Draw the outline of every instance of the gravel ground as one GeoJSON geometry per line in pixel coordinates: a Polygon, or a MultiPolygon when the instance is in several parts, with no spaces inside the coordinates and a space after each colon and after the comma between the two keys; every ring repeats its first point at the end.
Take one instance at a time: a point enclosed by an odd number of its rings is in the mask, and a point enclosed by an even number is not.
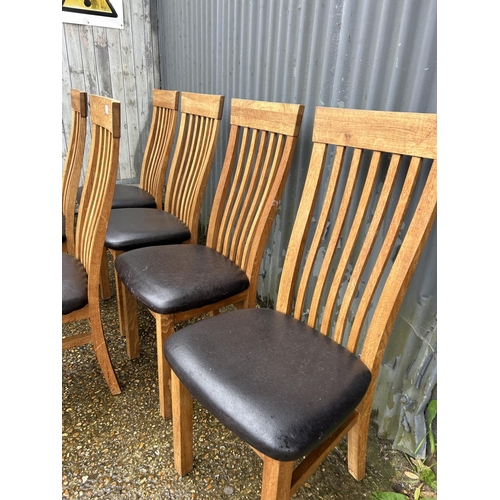
{"type": "MultiPolygon", "coordinates": [[[[195,402],[194,411],[194,469],[184,477],[180,478],[173,467],[172,436],[171,422],[162,419],[158,410],[155,327],[153,317],[139,305],[139,324],[141,340],[141,356],[133,361],[127,358],[124,339],[119,332],[114,285],[112,280],[113,298],[102,302],[103,326],[111,356],[122,390],[121,395],[111,396],[89,344],[62,353],[62,498],[141,499],[260,499],[261,461],[248,446],[226,429],[201,406],[195,402]]],[[[347,471],[345,441],[338,446],[293,498],[298,499],[371,499],[371,493],[377,491],[403,491],[411,486],[405,484],[403,471],[408,464],[400,452],[392,450],[390,444],[377,438],[374,427],[370,431],[366,478],[359,482],[355,481],[347,471]]],[[[87,329],[86,321],[63,325],[63,337],[87,329]]]]}

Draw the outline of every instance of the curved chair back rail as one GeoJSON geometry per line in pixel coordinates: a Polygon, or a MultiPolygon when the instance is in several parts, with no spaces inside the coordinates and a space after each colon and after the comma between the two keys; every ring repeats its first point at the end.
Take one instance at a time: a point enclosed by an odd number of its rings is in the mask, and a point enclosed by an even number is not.
{"type": "MultiPolygon", "coordinates": [[[[436,114],[369,111],[318,107],[315,114],[311,159],[283,268],[275,311],[267,309],[236,310],[194,323],[168,337],[164,343],[164,353],[171,367],[175,467],[182,476],[192,468],[192,397],[196,398],[225,425],[250,445],[264,461],[262,500],[282,500],[290,498],[344,436],[348,434],[348,468],[357,480],[365,475],[367,437],[374,390],[389,335],[436,216],[437,206],[436,114]]],[[[224,238],[212,238],[219,246],[224,249],[224,238]]]]}
{"type": "Polygon", "coordinates": [[[101,260],[108,221],[111,210],[118,165],[120,134],[120,101],[94,95],[90,95],[90,114],[92,126],[92,138],[88,165],[78,215],[76,230],[75,255],[63,260],[63,323],[87,318],[90,323],[90,333],[73,335],[63,339],[63,350],[91,342],[110,391],[114,394],[120,393],[120,388],[110,359],[102,329],[99,299],[99,283],[101,260]],[[85,297],[71,297],[73,308],[69,305],[65,291],[81,290],[85,297]],[[79,283],[72,283],[72,280],[79,280],[79,283]],[[82,281],[86,281],[86,286],[82,286],[82,281]]]}
{"type": "Polygon", "coordinates": [[[75,236],[74,237],[75,227],[75,214],[77,195],[80,178],[83,162],[85,145],[88,109],[87,98],[87,93],[72,88],[70,94],[71,99],[72,117],[70,136],[63,172],[62,183],[62,203],[63,225],[63,251],[74,254],[75,236]]]}

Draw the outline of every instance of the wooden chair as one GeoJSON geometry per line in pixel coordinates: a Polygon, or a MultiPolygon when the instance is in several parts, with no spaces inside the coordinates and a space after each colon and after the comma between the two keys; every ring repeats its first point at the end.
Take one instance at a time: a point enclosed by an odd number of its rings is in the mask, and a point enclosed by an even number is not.
{"type": "Polygon", "coordinates": [[[74,255],[75,239],[75,213],[77,194],[84,156],[87,120],[87,93],[72,88],[70,94],[71,99],[72,117],[70,136],[63,172],[62,183],[62,251],[74,255]]]}
{"type": "MultiPolygon", "coordinates": [[[[231,105],[229,141],[210,217],[206,246],[197,244],[158,246],[132,250],[117,257],[115,267],[118,275],[125,286],[125,292],[142,302],[156,319],[159,380],[160,412],[165,419],[171,415],[170,368],[163,355],[162,348],[164,340],[173,333],[175,324],[208,312],[218,313],[219,308],[232,304],[238,307],[254,307],[256,303],[258,273],[265,245],[289,170],[299,131],[303,112],[303,105],[275,103],[238,99],[233,99],[231,105]]],[[[136,328],[126,331],[127,342],[133,349],[133,354],[138,354],[138,332],[136,328]]]]}
{"type": "MultiPolygon", "coordinates": [[[[113,199],[112,209],[123,208],[153,208],[162,209],[166,173],[172,149],[178,116],[179,91],[153,89],[152,102],[152,118],[148,137],[142,163],[139,186],[116,183],[113,199]]],[[[107,299],[111,297],[107,252],[103,252],[101,275],[101,292],[102,298],[107,299]]]]}
{"type": "Polygon", "coordinates": [[[63,350],[89,343],[92,343],[96,356],[110,390],[112,394],[120,394],[120,388],[111,362],[102,328],[99,298],[99,278],[104,239],[112,202],[117,173],[120,135],[120,105],[118,101],[95,95],[90,95],[90,112],[92,127],[92,137],[90,154],[77,221],[75,255],[62,253],[62,324],[87,318],[90,323],[90,333],[76,334],[63,338],[62,345],[63,350]]]}
{"type": "MultiPolygon", "coordinates": [[[[156,245],[187,243],[196,243],[198,238],[198,225],[204,194],[213,162],[220,129],[224,100],[224,96],[183,92],[181,99],[181,117],[177,142],[168,175],[165,199],[165,209],[157,208],[125,208],[112,210],[105,240],[105,245],[115,260],[118,255],[133,249],[156,245]]],[[[126,294],[120,278],[115,272],[119,321],[122,334],[131,329],[138,331],[136,301],[130,294],[126,294]]],[[[139,354],[134,344],[126,343],[130,358],[135,358],[139,354]]],[[[155,134],[149,143],[154,147],[155,134]]],[[[160,148],[161,144],[155,147],[160,148]]]]}
{"type": "Polygon", "coordinates": [[[173,424],[175,468],[183,476],[192,468],[192,396],[238,436],[252,447],[264,461],[261,499],[289,499],[344,436],[348,434],[348,467],[352,475],[359,480],[365,475],[367,437],[374,390],[388,337],[436,214],[436,115],[325,108],[317,108],[313,133],[313,148],[308,173],[286,256],[275,310],[257,308],[230,312],[192,324],[166,339],[163,350],[172,369],[173,424]],[[317,208],[320,190],[325,196],[317,208]]]}

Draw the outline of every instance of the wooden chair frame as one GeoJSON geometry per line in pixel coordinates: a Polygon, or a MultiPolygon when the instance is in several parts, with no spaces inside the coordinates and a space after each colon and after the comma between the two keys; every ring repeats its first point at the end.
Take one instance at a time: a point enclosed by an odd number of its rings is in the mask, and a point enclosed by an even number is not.
{"type": "MultiPolygon", "coordinates": [[[[276,306],[277,310],[302,321],[307,285],[313,286],[307,323],[358,354],[372,374],[372,381],[364,398],[358,407],[328,439],[295,466],[294,462],[279,462],[255,450],[264,463],[261,499],[266,500],[284,500],[291,497],[347,433],[348,437],[348,465],[350,473],[358,480],[364,478],[369,421],[376,383],[386,345],[399,309],[436,216],[437,204],[437,186],[436,115],[428,114],[367,111],[331,108],[317,108],[313,134],[313,147],[308,174],[287,251],[276,306]],[[317,279],[313,276],[314,262],[324,246],[324,235],[332,216],[332,201],[339,190],[339,179],[348,148],[353,148],[353,156],[339,207],[334,216],[335,221],[328,231],[331,235],[317,279]],[[373,150],[371,160],[348,236],[339,243],[353,200],[364,149],[373,150]],[[409,205],[424,158],[433,160],[405,236],[400,235],[402,223],[411,211],[409,205]],[[375,210],[364,237],[367,208],[375,190],[383,152],[391,153],[391,158],[375,210]],[[401,156],[411,157],[401,192],[387,229],[380,231],[392,199],[397,172],[403,170],[401,156]],[[320,189],[329,145],[336,145],[331,176],[319,217],[314,210],[320,189]],[[356,259],[340,305],[334,308],[339,296],[341,280],[353,255],[356,259]],[[306,239],[313,215],[316,214],[316,226],[311,245],[305,253],[306,239]],[[373,251],[375,264],[361,290],[360,285],[373,251]],[[375,243],[376,236],[383,234],[383,244],[377,254],[375,243]],[[357,298],[355,316],[347,322],[348,314],[357,298]],[[398,237],[402,237],[403,241],[398,251],[393,251],[398,237]],[[385,280],[384,273],[393,258],[393,263],[385,280]],[[356,251],[356,243],[360,238],[364,240],[356,251]],[[339,260],[334,260],[335,251],[340,252],[339,260]],[[333,310],[337,321],[332,325],[333,310]],[[327,276],[334,274],[330,285],[327,276]]],[[[172,403],[174,443],[174,459],[176,470],[184,476],[193,466],[192,437],[192,396],[172,371],[172,403]]]]}
{"type": "MultiPolygon", "coordinates": [[[[179,91],[153,89],[152,102],[152,117],[149,132],[142,163],[139,187],[153,196],[155,200],[157,209],[163,209],[163,195],[165,184],[165,179],[173,145],[178,118],[179,96],[179,91]]],[[[101,294],[103,299],[109,299],[111,295],[107,252],[105,251],[102,258],[101,271],[101,294]]]]}
{"type": "Polygon", "coordinates": [[[65,232],[66,240],[62,245],[62,251],[74,255],[75,249],[75,214],[77,194],[83,162],[86,136],[87,118],[88,111],[87,96],[87,92],[71,89],[70,95],[71,99],[72,117],[70,136],[63,173],[62,182],[62,211],[65,221],[65,232]]]}
{"type": "MultiPolygon", "coordinates": [[[[183,92],[181,96],[181,116],[178,135],[167,181],[164,210],[184,222],[192,235],[184,244],[197,243],[199,219],[206,188],[215,155],[224,105],[224,96],[217,95],[183,92]]],[[[137,312],[137,301],[126,289],[115,270],[116,289],[121,333],[127,337],[127,351],[131,359],[139,356],[137,312]]],[[[109,249],[113,259],[125,252],[109,249]]]]}
{"type": "MultiPolygon", "coordinates": [[[[175,314],[159,314],[150,310],[156,321],[160,411],[164,418],[171,417],[170,367],[163,354],[163,343],[174,331],[174,324],[208,313],[217,315],[220,308],[233,305],[239,308],[256,307],[258,275],[263,253],[291,164],[298,137],[304,109],[303,105],[246,100],[233,98],[231,105],[229,141],[210,216],[206,245],[227,257],[238,265],[247,275],[250,285],[247,290],[217,303],[175,314]]],[[[135,358],[139,353],[138,327],[136,322],[125,332],[129,354],[135,358]]],[[[135,302],[128,290],[124,287],[123,293],[135,302]]]]}
{"type": "Polygon", "coordinates": [[[90,323],[90,332],[78,334],[63,338],[62,345],[63,350],[88,343],[92,343],[99,364],[112,394],[119,394],[121,390],[112,365],[102,327],[99,297],[99,283],[101,262],[108,221],[111,209],[118,166],[120,134],[120,102],[100,96],[90,95],[90,112],[92,127],[92,137],[90,155],[80,204],[76,230],[75,257],[84,265],[88,278],[88,304],[82,308],[62,316],[62,324],[87,318],[90,323]]]}

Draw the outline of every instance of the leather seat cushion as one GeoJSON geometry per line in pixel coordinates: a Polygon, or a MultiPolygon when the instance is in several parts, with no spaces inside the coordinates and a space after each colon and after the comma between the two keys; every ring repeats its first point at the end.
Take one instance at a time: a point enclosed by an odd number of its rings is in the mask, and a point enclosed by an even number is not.
{"type": "Polygon", "coordinates": [[[256,308],[239,310],[204,319],[177,331],[164,342],[164,353],[171,367],[192,395],[235,434],[261,452],[277,460],[297,460],[318,446],[332,434],[359,404],[367,390],[371,380],[371,373],[361,360],[342,346],[305,324],[274,310],[256,308]]]}
{"type": "Polygon", "coordinates": [[[148,208],[125,208],[121,209],[113,209],[110,215],[105,242],[105,246],[110,249],[127,251],[138,248],[156,245],[168,245],[181,243],[189,239],[191,235],[188,227],[179,219],[173,215],[163,210],[148,208]]]}
{"type": "Polygon", "coordinates": [[[202,245],[186,244],[184,245],[173,245],[155,246],[137,249],[119,255],[115,261],[115,269],[123,283],[137,299],[153,311],[162,314],[168,314],[185,311],[211,304],[235,295],[247,289],[250,283],[244,271],[226,257],[212,249],[202,245]]]}
{"type": "Polygon", "coordinates": [[[88,303],[87,286],[88,279],[87,274],[83,265],[80,261],[70,254],[62,253],[62,315],[67,314],[82,308],[88,303]]]}
{"type": "Polygon", "coordinates": [[[146,191],[136,186],[124,184],[116,184],[113,199],[112,208],[128,208],[133,207],[156,208],[156,203],[154,197],[146,191]]]}
{"type": "MultiPolygon", "coordinates": [[[[112,208],[126,208],[135,207],[156,208],[156,203],[154,197],[146,191],[136,186],[125,184],[116,184],[113,199],[112,208]]],[[[77,202],[80,203],[83,187],[79,187],[77,194],[77,202]]]]}

